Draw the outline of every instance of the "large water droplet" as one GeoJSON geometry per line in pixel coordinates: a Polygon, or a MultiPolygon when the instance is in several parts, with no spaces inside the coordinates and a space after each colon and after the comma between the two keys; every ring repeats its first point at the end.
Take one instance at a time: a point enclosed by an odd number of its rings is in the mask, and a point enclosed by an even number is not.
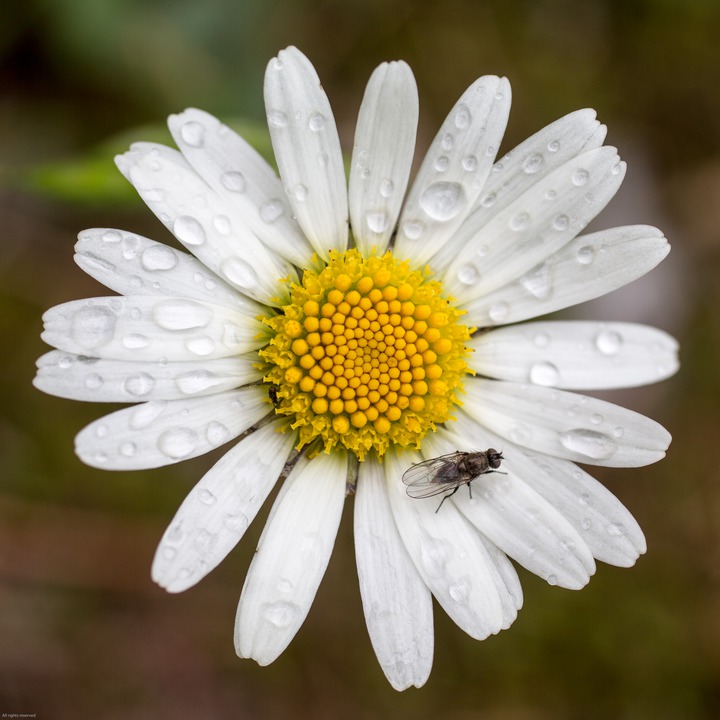
{"type": "Polygon", "coordinates": [[[568,216],[564,214],[560,214],[553,219],[552,226],[556,231],[563,231],[567,229],[569,225],[569,220],[568,216]]]}
{"type": "Polygon", "coordinates": [[[462,160],[462,165],[463,169],[467,172],[474,172],[477,168],[477,158],[473,155],[467,155],[462,160]]]}
{"type": "Polygon", "coordinates": [[[213,225],[219,234],[226,236],[230,235],[232,228],[230,219],[224,215],[219,215],[213,218],[213,225]]]}
{"type": "Polygon", "coordinates": [[[224,276],[233,284],[241,288],[254,288],[257,284],[257,277],[254,269],[248,262],[239,257],[235,256],[227,259],[221,264],[220,269],[224,276]]]}
{"type": "Polygon", "coordinates": [[[242,512],[237,514],[227,514],[223,520],[223,526],[229,531],[241,535],[246,531],[249,525],[249,520],[242,512]]]}
{"type": "Polygon", "coordinates": [[[207,336],[202,336],[200,337],[188,339],[185,344],[188,350],[199,356],[203,357],[211,354],[215,349],[215,343],[213,339],[207,336]]]}
{"type": "Polygon", "coordinates": [[[550,362],[539,362],[532,365],[530,369],[529,376],[530,382],[536,385],[547,386],[557,386],[560,380],[560,374],[558,368],[550,362]]]}
{"type": "Polygon", "coordinates": [[[459,212],[465,200],[464,190],[460,184],[452,182],[441,182],[432,183],[422,194],[419,203],[421,208],[433,219],[440,222],[445,222],[455,217],[459,212]]]}
{"type": "Polygon", "coordinates": [[[107,230],[103,233],[102,240],[108,243],[117,243],[122,241],[122,235],[119,231],[110,229],[112,230],[107,230]]]}
{"type": "Polygon", "coordinates": [[[285,601],[280,601],[273,603],[269,603],[264,606],[262,613],[262,617],[277,628],[284,628],[290,625],[300,613],[300,608],[295,604],[285,601]]]}
{"type": "Polygon", "coordinates": [[[214,421],[209,423],[206,430],[206,437],[209,443],[214,446],[218,446],[223,444],[231,438],[231,434],[227,427],[221,423],[214,421]]]}
{"type": "Polygon", "coordinates": [[[169,270],[175,267],[178,262],[178,256],[174,250],[164,245],[151,245],[144,250],[141,256],[141,263],[143,268],[151,272],[169,270]]]}
{"type": "Polygon", "coordinates": [[[133,430],[141,430],[147,428],[164,410],[166,406],[166,401],[151,401],[137,407],[131,414],[129,418],[129,427],[133,430]]]}
{"type": "Polygon", "coordinates": [[[193,147],[201,147],[204,141],[205,127],[200,123],[196,121],[185,122],[180,131],[180,134],[183,141],[187,144],[193,147]]]}
{"type": "Polygon", "coordinates": [[[76,312],[72,319],[70,334],[83,349],[93,349],[101,347],[111,341],[114,335],[117,317],[108,307],[87,305],[76,312]]]}
{"type": "Polygon", "coordinates": [[[198,441],[197,434],[192,429],[180,427],[168,430],[161,434],[158,440],[158,449],[169,458],[177,460],[187,457],[194,451],[198,441]]]}
{"type": "Polygon", "coordinates": [[[283,213],[283,203],[278,199],[271,199],[260,207],[260,216],[263,221],[267,223],[271,223],[278,219],[283,213]]]}
{"type": "Polygon", "coordinates": [[[246,181],[244,176],[242,173],[235,171],[227,171],[221,177],[221,183],[226,189],[232,192],[241,193],[245,191],[246,187],[246,181]]]}
{"type": "Polygon", "coordinates": [[[376,212],[368,212],[366,216],[367,225],[370,230],[375,233],[383,233],[387,228],[389,224],[389,217],[385,211],[378,211],[376,212]]]}
{"type": "Polygon", "coordinates": [[[136,333],[132,333],[122,337],[122,344],[126,349],[135,350],[143,349],[149,346],[151,342],[150,338],[142,334],[136,333]]]}
{"type": "Polygon", "coordinates": [[[552,281],[549,266],[545,263],[541,264],[527,273],[520,278],[520,283],[530,294],[539,299],[545,300],[550,297],[552,290],[552,281]]]}
{"type": "Polygon", "coordinates": [[[504,301],[499,301],[491,306],[488,311],[488,315],[493,322],[498,323],[503,321],[507,318],[510,309],[508,303],[504,301]]]}
{"type": "Polygon", "coordinates": [[[389,198],[392,194],[394,190],[394,183],[389,179],[382,179],[379,190],[382,197],[389,198]]]}
{"type": "Polygon", "coordinates": [[[125,457],[132,457],[136,454],[137,450],[137,445],[133,442],[125,442],[120,445],[119,449],[119,453],[125,457]]]}
{"type": "Polygon", "coordinates": [[[589,173],[586,169],[578,168],[572,173],[571,180],[574,185],[579,187],[584,185],[588,182],[589,178],[589,173]]]}
{"type": "Polygon", "coordinates": [[[147,373],[142,372],[137,374],[129,376],[124,383],[124,387],[128,394],[138,397],[144,396],[151,392],[155,384],[155,381],[153,377],[147,373]]]}
{"type": "Polygon", "coordinates": [[[527,157],[522,166],[522,170],[527,174],[535,174],[540,170],[544,162],[542,154],[538,153],[534,153],[527,157]]]}
{"type": "Polygon", "coordinates": [[[216,385],[218,381],[214,374],[206,370],[198,369],[181,374],[175,378],[175,384],[182,393],[188,395],[194,395],[202,392],[216,385]]]}
{"type": "Polygon", "coordinates": [[[576,254],[576,258],[579,263],[583,265],[588,265],[592,263],[594,259],[595,255],[595,249],[591,245],[587,245],[582,247],[578,250],[576,254]]]}
{"type": "Polygon", "coordinates": [[[188,300],[167,300],[156,303],[153,308],[152,316],[157,325],[166,330],[175,331],[193,329],[205,327],[212,321],[213,313],[209,308],[196,302],[188,300]]]}
{"type": "Polygon", "coordinates": [[[557,152],[560,148],[560,143],[558,140],[554,140],[550,142],[549,142],[547,146],[548,151],[552,153],[553,153],[557,152]]]}
{"type": "Polygon", "coordinates": [[[409,220],[403,223],[403,231],[406,237],[411,240],[416,240],[420,238],[425,228],[424,224],[422,222],[415,220],[409,220]]]}
{"type": "Polygon", "coordinates": [[[95,390],[99,388],[103,383],[103,377],[96,373],[92,373],[87,375],[85,379],[85,385],[88,389],[95,390]]]}
{"type": "Polygon", "coordinates": [[[472,116],[468,106],[459,103],[455,109],[454,120],[455,126],[459,129],[466,129],[470,124],[472,120],[472,116]]]}
{"type": "Polygon", "coordinates": [[[201,224],[194,218],[190,216],[179,216],[173,224],[173,233],[182,243],[193,246],[202,245],[206,240],[206,234],[201,224]]]}
{"type": "Polygon", "coordinates": [[[268,125],[272,128],[281,128],[287,126],[288,120],[286,113],[279,111],[272,111],[267,115],[268,125]]]}
{"type": "Polygon", "coordinates": [[[460,605],[467,605],[471,586],[470,579],[464,576],[460,578],[451,584],[448,589],[448,592],[451,598],[460,605]]]}
{"type": "Polygon", "coordinates": [[[308,123],[310,130],[314,132],[318,132],[324,128],[325,124],[325,117],[320,113],[315,113],[310,116],[308,123]]]}
{"type": "Polygon", "coordinates": [[[204,488],[199,491],[199,498],[202,503],[209,506],[214,505],[217,501],[216,495],[206,488],[204,488]]]}
{"type": "Polygon", "coordinates": [[[447,170],[449,163],[448,157],[443,155],[438,157],[435,161],[434,165],[435,169],[439,172],[444,172],[447,170]]]}
{"type": "Polygon", "coordinates": [[[603,433],[583,428],[579,428],[559,434],[560,443],[569,450],[591,459],[596,460],[602,460],[610,458],[617,450],[617,446],[610,437],[603,433]]]}
{"type": "Polygon", "coordinates": [[[476,284],[480,277],[480,273],[475,265],[471,263],[463,264],[458,270],[457,275],[459,281],[464,284],[470,286],[476,284]]]}
{"type": "Polygon", "coordinates": [[[529,225],[530,221],[530,215],[526,212],[521,212],[512,217],[509,222],[509,226],[511,230],[516,231],[520,231],[525,229],[529,225]]]}
{"type": "Polygon", "coordinates": [[[595,338],[595,344],[597,349],[604,355],[615,355],[620,351],[623,341],[621,336],[617,331],[603,330],[595,338]]]}

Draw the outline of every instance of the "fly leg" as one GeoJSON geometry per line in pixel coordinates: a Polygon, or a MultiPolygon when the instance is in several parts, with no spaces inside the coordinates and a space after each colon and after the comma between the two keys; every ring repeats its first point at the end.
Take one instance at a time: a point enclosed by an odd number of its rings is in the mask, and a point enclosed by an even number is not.
{"type": "Polygon", "coordinates": [[[443,497],[440,504],[435,512],[437,513],[445,501],[446,500],[454,495],[458,490],[460,486],[458,485],[448,494],[443,497]]]}

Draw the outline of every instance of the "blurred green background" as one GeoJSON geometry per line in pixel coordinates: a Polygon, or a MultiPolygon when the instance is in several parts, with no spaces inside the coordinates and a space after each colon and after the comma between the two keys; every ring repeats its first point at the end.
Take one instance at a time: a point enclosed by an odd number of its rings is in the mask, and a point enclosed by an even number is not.
{"type": "Polygon", "coordinates": [[[39,719],[390,718],[399,720],[442,717],[524,720],[559,718],[720,718],[720,469],[716,452],[720,430],[720,99],[720,4],[715,0],[324,0],[12,0],[3,4],[0,30],[0,333],[4,373],[0,391],[0,712],[36,712],[39,719]],[[210,465],[208,457],[145,473],[106,473],[82,466],[71,451],[75,432],[110,408],[55,399],[31,388],[35,359],[47,349],[39,339],[41,313],[53,304],[106,292],[72,263],[76,232],[89,226],[122,227],[168,242],[169,236],[114,169],[111,157],[133,141],[161,136],[165,115],[193,105],[245,126],[262,147],[262,81],[266,61],[287,44],[298,45],[315,63],[335,111],[344,146],[349,151],[365,82],[376,64],[401,57],[413,66],[422,99],[418,159],[463,88],[483,73],[505,74],[511,81],[515,98],[504,149],[577,107],[594,106],[629,167],[626,183],[595,226],[646,223],[662,227],[674,247],[667,261],[640,282],[565,315],[652,323],[674,334],[682,344],[682,372],[659,386],[607,394],[611,399],[660,420],[675,436],[667,460],[645,469],[595,472],[635,514],[646,532],[650,550],[631,571],[601,565],[589,586],[579,593],[554,588],[521,570],[526,603],[512,629],[478,644],[437,611],[435,667],[426,687],[399,694],[390,688],[377,665],[364,627],[352,548],[352,500],[348,501],[333,559],[309,616],[290,648],[268,669],[234,657],[232,630],[237,598],[270,503],[235,552],[201,585],[177,597],[164,594],[148,577],[155,545],[183,497],[210,465]]]}

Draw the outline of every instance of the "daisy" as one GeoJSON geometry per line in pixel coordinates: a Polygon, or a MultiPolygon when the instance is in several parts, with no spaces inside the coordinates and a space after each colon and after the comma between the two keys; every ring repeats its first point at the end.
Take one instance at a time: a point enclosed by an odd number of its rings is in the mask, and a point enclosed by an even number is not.
{"type": "Polygon", "coordinates": [[[242,589],[235,626],[236,653],[268,665],[288,646],[308,612],[331,555],[348,487],[356,486],[354,521],[358,576],[369,636],[383,670],[395,689],[422,685],[429,675],[433,653],[432,595],[462,630],[479,640],[510,626],[523,602],[514,561],[554,585],[580,589],[595,571],[595,560],[630,567],[646,547],[640,527],[617,499],[575,463],[632,468],[662,459],[671,436],[652,419],[574,391],[627,387],[662,380],[677,370],[676,342],[662,331],[635,324],[552,321],[516,324],[608,293],[651,270],[670,250],[659,229],[635,225],[579,235],[618,190],[626,170],[591,109],[566,115],[495,161],[510,109],[510,86],[505,78],[482,76],[463,94],[442,126],[406,196],[416,136],[419,102],[413,74],[404,62],[384,63],[372,75],[361,104],[347,186],[334,115],[313,66],[292,46],[270,61],[264,82],[267,117],[280,176],[242,139],[212,116],[193,108],[168,119],[178,149],[141,142],[116,159],[118,167],[189,254],[122,229],[91,229],[79,234],[76,259],[81,268],[119,295],[67,302],[46,312],[44,340],[56,349],[40,359],[35,385],[48,393],[78,400],[137,403],[92,423],[77,435],[76,452],[90,466],[115,470],[144,469],[176,463],[237,440],[191,491],[160,541],[152,567],[153,580],[172,593],[190,588],[217,566],[241,537],[280,477],[284,478],[242,589]],[[502,473],[485,474],[438,507],[438,498],[409,498],[401,477],[412,464],[457,450],[482,450],[502,448],[502,473]]]}

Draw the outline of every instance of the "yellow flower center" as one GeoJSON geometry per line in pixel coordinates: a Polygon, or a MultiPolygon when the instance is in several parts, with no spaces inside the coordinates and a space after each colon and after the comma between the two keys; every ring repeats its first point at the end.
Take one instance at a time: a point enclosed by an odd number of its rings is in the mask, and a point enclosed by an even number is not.
{"type": "Polygon", "coordinates": [[[418,447],[423,436],[438,424],[448,420],[467,369],[465,341],[469,338],[468,328],[457,321],[460,314],[441,294],[441,283],[427,280],[425,274],[394,258],[392,252],[364,259],[356,249],[342,254],[331,252],[329,261],[321,271],[305,270],[301,283],[290,288],[290,303],[282,308],[283,313],[263,320],[274,332],[270,344],[259,353],[268,365],[264,380],[275,385],[276,413],[291,416],[292,426],[299,432],[299,449],[320,438],[327,453],[337,444],[353,451],[361,461],[372,448],[381,456],[391,444],[418,447]]]}

